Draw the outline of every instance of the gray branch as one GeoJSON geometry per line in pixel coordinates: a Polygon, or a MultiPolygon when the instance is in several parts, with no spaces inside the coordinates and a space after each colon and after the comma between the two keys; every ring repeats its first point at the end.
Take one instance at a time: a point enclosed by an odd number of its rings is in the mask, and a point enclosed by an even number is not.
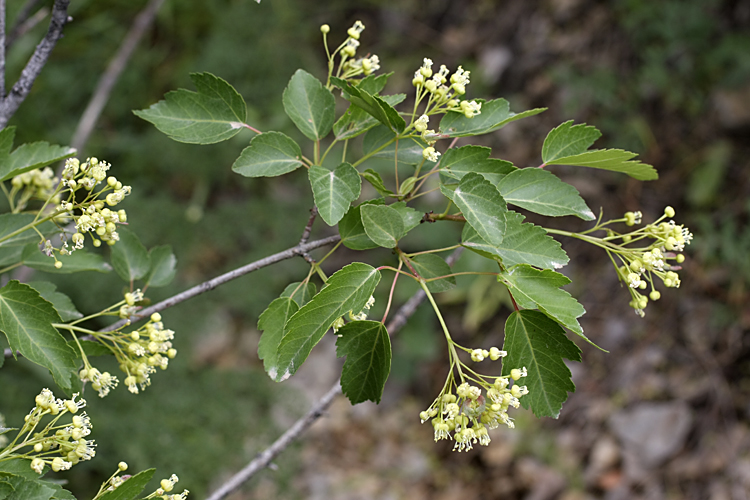
{"type": "MultiPolygon", "coordinates": [[[[207,500],[221,500],[233,492],[259,472],[269,466],[273,460],[297,438],[302,434],[320,417],[324,414],[337,395],[341,393],[340,378],[315,405],[304,416],[299,419],[270,446],[262,452],[246,466],[234,475],[218,489],[207,498],[207,500]]],[[[391,336],[399,331],[414,313],[426,296],[425,292],[420,289],[402,306],[387,326],[387,330],[391,336]]],[[[452,265],[460,255],[463,249],[458,247],[447,259],[448,264],[452,265]]]]}
{"type": "Polygon", "coordinates": [[[125,38],[99,80],[96,88],[78,124],[72,140],[71,146],[81,153],[104,108],[115,85],[126,66],[142,36],[152,23],[164,0],[151,0],[137,16],[125,38]]]}
{"type": "Polygon", "coordinates": [[[38,45],[22,72],[18,80],[8,94],[2,100],[0,104],[0,129],[4,128],[10,119],[28,95],[36,79],[45,65],[58,40],[62,37],[63,29],[68,20],[67,10],[70,0],[55,0],[50,23],[47,33],[44,38],[38,45]]]}

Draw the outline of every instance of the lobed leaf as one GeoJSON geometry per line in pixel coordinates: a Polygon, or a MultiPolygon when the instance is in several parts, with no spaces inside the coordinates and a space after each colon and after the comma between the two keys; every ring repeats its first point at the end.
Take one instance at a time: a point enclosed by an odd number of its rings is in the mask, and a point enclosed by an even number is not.
{"type": "Polygon", "coordinates": [[[382,323],[374,321],[351,321],[337,332],[339,337],[336,342],[337,352],[337,357],[347,356],[342,369],[341,382],[342,390],[353,405],[369,400],[376,403],[380,402],[386,381],[390,372],[392,355],[390,341],[386,328],[382,323]]]}
{"type": "Polygon", "coordinates": [[[406,235],[402,216],[397,210],[388,206],[370,204],[361,207],[361,217],[365,232],[370,239],[379,246],[386,248],[394,248],[402,237],[406,235]]]}
{"type": "Polygon", "coordinates": [[[446,113],[440,122],[440,132],[451,137],[464,137],[480,135],[496,131],[512,121],[538,114],[546,110],[546,108],[539,108],[517,113],[510,112],[508,100],[502,99],[496,99],[488,102],[478,99],[477,101],[482,103],[481,113],[471,118],[467,118],[463,113],[453,111],[446,113]]]}
{"type": "Polygon", "coordinates": [[[277,352],[278,371],[275,380],[282,381],[294,374],[309,355],[312,349],[320,340],[336,319],[351,311],[357,313],[361,311],[371,296],[380,279],[380,272],[367,264],[355,262],[346,266],[335,273],[329,278],[325,287],[309,302],[297,311],[289,320],[284,329],[284,334],[277,352]]]}
{"type": "Polygon", "coordinates": [[[134,233],[121,227],[118,231],[120,238],[118,242],[111,247],[111,261],[115,271],[122,279],[128,282],[143,278],[147,275],[151,268],[150,256],[146,249],[134,233]]]}
{"type": "Polygon", "coordinates": [[[574,215],[584,220],[595,220],[595,215],[580,196],[576,188],[564,182],[550,172],[539,168],[517,169],[504,177],[496,186],[508,204],[512,204],[542,215],[555,216],[574,215]]]}
{"type": "Polygon", "coordinates": [[[509,210],[506,214],[506,231],[501,245],[492,245],[483,240],[475,230],[468,224],[464,226],[462,237],[462,245],[481,254],[491,257],[499,257],[507,269],[518,264],[527,264],[544,269],[560,269],[569,262],[569,258],[558,241],[548,235],[543,228],[530,223],[523,223],[524,216],[509,210]]]}
{"type": "Polygon", "coordinates": [[[57,384],[64,390],[71,389],[71,378],[77,376],[78,361],[75,353],[67,344],[64,337],[51,325],[62,321],[52,304],[41,297],[37,291],[28,285],[13,280],[0,289],[0,329],[6,336],[11,349],[18,352],[31,361],[49,369],[57,384]]]}
{"type": "Polygon", "coordinates": [[[528,375],[521,381],[528,387],[529,393],[520,399],[522,406],[531,409],[537,417],[558,417],[563,403],[567,400],[568,392],[574,392],[575,388],[570,371],[562,359],[581,362],[581,350],[567,338],[563,329],[554,321],[539,311],[523,310],[512,313],[506,322],[505,329],[505,339],[503,348],[509,355],[503,360],[502,375],[507,376],[513,368],[526,367],[528,375]]]}
{"type": "Polygon", "coordinates": [[[308,175],[316,205],[321,216],[326,223],[332,226],[337,224],[349,209],[351,203],[359,197],[361,189],[361,179],[356,169],[350,163],[342,163],[333,171],[321,166],[315,165],[309,168],[308,175]]]}
{"type": "Polygon", "coordinates": [[[498,190],[481,175],[476,173],[470,173],[465,175],[453,193],[452,200],[460,209],[467,221],[485,241],[494,245],[498,245],[502,243],[506,227],[505,214],[507,210],[506,204],[498,190]]]}
{"type": "Polygon", "coordinates": [[[0,182],[5,181],[25,172],[44,167],[51,164],[68,158],[76,154],[76,150],[73,148],[54,145],[42,141],[40,142],[28,143],[20,146],[8,156],[3,155],[0,151],[0,182]]]}
{"type": "Polygon", "coordinates": [[[233,171],[246,177],[270,177],[282,175],[293,171],[303,165],[301,149],[297,143],[283,133],[271,131],[256,135],[251,141],[249,146],[244,149],[232,166],[233,171]]]}
{"type": "Polygon", "coordinates": [[[190,77],[198,92],[181,89],[165,94],[164,99],[147,109],[134,111],[135,115],[154,124],[157,128],[175,141],[196,144],[211,144],[226,140],[236,135],[240,130],[246,119],[246,105],[241,95],[226,81],[209,73],[192,73],[190,77]]]}
{"type": "Polygon", "coordinates": [[[317,78],[301,69],[298,69],[291,78],[283,93],[282,99],[285,112],[303,134],[310,139],[314,141],[320,140],[329,133],[333,125],[335,117],[335,99],[333,95],[317,78]]]}

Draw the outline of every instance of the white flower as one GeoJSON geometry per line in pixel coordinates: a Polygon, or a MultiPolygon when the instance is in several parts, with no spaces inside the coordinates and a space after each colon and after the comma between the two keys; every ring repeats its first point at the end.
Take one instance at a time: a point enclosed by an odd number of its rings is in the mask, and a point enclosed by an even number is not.
{"type": "Polygon", "coordinates": [[[430,147],[425,148],[423,151],[423,157],[427,160],[433,162],[437,162],[440,155],[440,153],[435,150],[435,148],[430,146],[430,147]]]}

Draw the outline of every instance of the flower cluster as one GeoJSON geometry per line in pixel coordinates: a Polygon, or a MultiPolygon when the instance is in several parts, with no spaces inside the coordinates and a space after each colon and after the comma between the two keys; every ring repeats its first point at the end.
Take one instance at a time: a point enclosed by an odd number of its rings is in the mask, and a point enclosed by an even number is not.
{"type": "MultiPolygon", "coordinates": [[[[169,478],[161,480],[160,485],[154,492],[147,496],[144,500],[158,498],[164,500],[185,500],[189,494],[189,490],[183,490],[183,493],[173,494],[169,493],[174,490],[175,485],[179,480],[178,475],[172,474],[169,478]]],[[[125,472],[128,468],[127,462],[119,462],[117,471],[103,484],[94,500],[98,499],[104,493],[114,491],[133,476],[127,475],[120,476],[120,472],[125,472]]]]}
{"type": "Polygon", "coordinates": [[[437,72],[432,71],[433,60],[424,57],[422,66],[415,72],[412,83],[417,89],[417,104],[429,95],[426,107],[423,113],[413,124],[416,131],[421,133],[422,138],[428,145],[423,151],[423,156],[427,161],[436,162],[440,155],[433,146],[441,135],[432,130],[428,130],[429,115],[451,111],[456,111],[464,114],[467,118],[471,118],[481,113],[481,103],[473,100],[469,101],[459,99],[466,91],[466,87],[470,82],[470,72],[465,70],[460,66],[449,78],[450,70],[443,64],[437,72]]]}
{"type": "Polygon", "coordinates": [[[31,459],[30,467],[38,474],[42,474],[45,466],[49,466],[54,471],[67,470],[83,460],[89,460],[96,455],[94,441],[85,438],[91,433],[91,422],[85,412],[77,416],[78,410],[86,406],[85,400],[78,398],[77,392],[70,400],[56,399],[51,391],[45,388],[35,397],[35,406],[25,418],[25,422],[15,439],[0,452],[0,461],[15,458],[31,459]],[[37,431],[43,419],[48,415],[53,417],[41,430],[37,431]],[[62,417],[70,414],[72,415],[69,423],[58,424],[62,417]]]}
{"type": "MultiPolygon", "coordinates": [[[[119,330],[101,333],[91,332],[99,342],[110,349],[117,360],[120,368],[126,375],[124,382],[130,392],[136,394],[151,384],[150,375],[156,372],[156,367],[166,371],[170,359],[176,358],[177,350],[173,347],[174,331],[165,328],[160,313],[153,313],[147,322],[135,331],[125,332],[119,330]]],[[[119,383],[118,378],[107,372],[102,373],[92,365],[82,351],[84,367],[79,373],[80,380],[92,383],[92,388],[98,391],[100,397],[106,397],[119,383]]],[[[124,304],[120,308],[120,315],[126,318],[138,310],[137,303],[143,299],[143,294],[139,289],[134,292],[125,294],[124,304]]]]}
{"type": "MultiPolygon", "coordinates": [[[[365,57],[355,58],[357,50],[360,44],[359,39],[362,32],[365,28],[364,24],[358,20],[352,27],[347,30],[347,39],[333,52],[338,52],[341,57],[340,65],[337,76],[346,80],[361,75],[368,76],[380,69],[380,61],[377,55],[369,55],[365,57]]],[[[330,31],[330,27],[325,24],[320,28],[325,38],[330,31]]],[[[333,59],[329,58],[331,65],[333,59]]]]}
{"type": "Polygon", "coordinates": [[[29,200],[33,198],[46,201],[47,199],[53,205],[58,203],[60,199],[59,194],[55,192],[59,179],[54,176],[54,172],[49,166],[42,169],[35,169],[16,176],[12,178],[11,183],[12,189],[9,195],[9,199],[14,199],[15,195],[19,192],[21,193],[19,200],[15,201],[15,210],[23,210],[26,206],[29,200]]]}
{"type": "MultiPolygon", "coordinates": [[[[628,287],[631,297],[630,305],[642,318],[649,300],[656,301],[662,296],[655,286],[655,281],[660,280],[666,288],[678,288],[681,282],[678,273],[686,256],[680,253],[691,241],[693,236],[685,226],[676,224],[673,220],[665,221],[665,219],[674,217],[676,211],[671,207],[666,207],[663,216],[656,221],[630,233],[620,235],[610,231],[610,239],[621,239],[623,244],[616,253],[622,264],[618,269],[618,276],[628,287]],[[635,248],[625,246],[637,242],[649,244],[635,248]],[[652,289],[647,296],[638,291],[652,289]]],[[[629,226],[640,224],[642,219],[641,212],[627,212],[623,220],[629,226]]]]}
{"type": "MultiPolygon", "coordinates": [[[[359,313],[355,314],[354,315],[353,311],[349,311],[348,316],[351,321],[363,321],[367,319],[369,309],[374,305],[375,301],[374,297],[371,296],[363,308],[359,313]]],[[[344,317],[341,317],[334,321],[334,322],[331,326],[334,332],[335,333],[345,325],[344,317]]]]}
{"type": "MultiPolygon", "coordinates": [[[[443,391],[428,409],[419,413],[422,423],[432,419],[435,441],[451,439],[455,440],[453,451],[470,451],[476,443],[487,447],[491,440],[488,431],[497,427],[502,423],[513,429],[514,423],[507,413],[510,407],[519,408],[520,398],[528,393],[527,387],[514,383],[509,389],[509,379],[516,381],[528,375],[525,367],[520,369],[513,369],[509,376],[495,378],[492,384],[483,379],[477,379],[478,386],[464,382],[457,386],[454,395],[452,378],[443,391]]],[[[499,349],[494,355],[501,358],[499,349]]],[[[479,354],[483,355],[481,349],[479,354]]]]}

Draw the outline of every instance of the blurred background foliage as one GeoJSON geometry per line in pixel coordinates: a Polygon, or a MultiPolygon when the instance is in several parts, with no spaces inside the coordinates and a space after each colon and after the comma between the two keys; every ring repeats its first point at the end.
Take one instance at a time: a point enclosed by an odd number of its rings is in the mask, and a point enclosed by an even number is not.
{"type": "MultiPolygon", "coordinates": [[[[568,288],[589,310],[581,322],[593,340],[612,352],[607,355],[584,346],[584,365],[572,367],[578,388],[558,421],[538,421],[522,413],[517,431],[498,433],[489,449],[459,457],[432,443],[430,431],[414,422],[442,384],[445,354],[431,315],[421,309],[395,341],[393,372],[381,407],[336,405],[303,443],[280,457],[277,472],[267,471],[234,498],[447,498],[460,492],[461,498],[639,498],[729,498],[750,485],[747,420],[750,416],[750,310],[747,306],[750,263],[750,4],[739,0],[554,0],[526,1],[372,0],[359,2],[296,0],[167,0],[122,76],[82,156],[97,156],[113,163],[113,174],[134,189],[125,206],[132,226],[147,247],[170,243],[178,259],[178,276],[170,286],[148,291],[154,302],[225,271],[296,244],[313,203],[303,172],[272,179],[246,179],[231,173],[230,165],[252,136],[248,130],[217,146],[176,144],[130,112],[158,101],[169,89],[191,88],[188,73],[209,71],[229,81],[246,98],[251,125],[301,138],[283,112],[280,95],[291,74],[300,66],[321,77],[325,68],[318,25],[329,23],[334,44],[357,18],[366,23],[360,53],[378,53],[385,71],[395,71],[386,93],[411,92],[410,78],[424,56],[453,68],[460,64],[472,72],[471,97],[507,97],[514,111],[543,106],[551,109],[479,140],[499,156],[522,167],[538,165],[541,142],[549,129],[570,118],[597,126],[605,133],[598,145],[633,150],[659,170],[660,180],[646,184],[607,172],[559,167],[554,172],[577,187],[592,208],[614,218],[627,210],[643,210],[646,221],[658,217],[667,204],[695,234],[680,288],[649,307],[644,321],[634,316],[605,256],[574,241],[562,241],[573,262],[564,270],[575,282],[568,288]],[[627,456],[632,450],[611,423],[617,414],[644,401],[687,405],[692,424],[671,455],[638,477],[627,456]]],[[[175,472],[198,499],[259,452],[335,380],[336,359],[325,353],[293,384],[273,385],[256,357],[258,316],[287,283],[303,278],[307,265],[299,259],[261,270],[164,313],[166,325],[177,332],[178,358],[137,398],[120,388],[103,401],[87,393],[98,457],[64,475],[80,499],[91,495],[122,459],[135,470],[157,466],[157,478],[175,472]]],[[[99,77],[144,2],[129,0],[72,0],[72,20],[31,94],[11,123],[18,127],[17,143],[40,140],[67,145],[99,77]]],[[[499,346],[508,309],[507,294],[489,279],[460,279],[458,288],[440,297],[459,343],[499,346]]],[[[0,407],[10,425],[24,416],[41,386],[52,386],[47,374],[23,361],[7,362],[0,374],[0,407]]],[[[124,284],[112,274],[51,278],[86,313],[120,299],[124,284]]],[[[13,81],[46,28],[46,20],[18,39],[8,53],[8,81],[13,81]]],[[[455,241],[458,228],[437,224],[419,229],[407,241],[413,248],[455,241]]],[[[582,221],[552,220],[549,226],[584,229],[582,221]]],[[[330,272],[356,255],[343,250],[330,264],[330,272]]],[[[9,25],[23,2],[8,1],[9,25]]],[[[333,233],[317,220],[313,238],[333,233]]],[[[373,263],[390,260],[383,250],[366,258],[373,263]]],[[[396,296],[402,302],[415,289],[404,286],[396,296]]],[[[474,258],[466,251],[458,269],[474,258]]]]}

